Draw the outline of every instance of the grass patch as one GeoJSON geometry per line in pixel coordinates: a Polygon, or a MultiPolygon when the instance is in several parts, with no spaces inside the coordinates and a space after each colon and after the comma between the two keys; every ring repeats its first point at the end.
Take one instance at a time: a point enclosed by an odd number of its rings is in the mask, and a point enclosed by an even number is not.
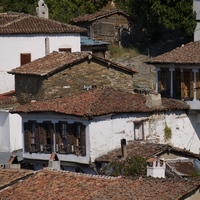
{"type": "Polygon", "coordinates": [[[110,45],[109,44],[108,49],[113,57],[116,58],[127,57],[125,56],[133,57],[139,54],[137,50],[133,48],[123,48],[116,45],[110,45]]]}

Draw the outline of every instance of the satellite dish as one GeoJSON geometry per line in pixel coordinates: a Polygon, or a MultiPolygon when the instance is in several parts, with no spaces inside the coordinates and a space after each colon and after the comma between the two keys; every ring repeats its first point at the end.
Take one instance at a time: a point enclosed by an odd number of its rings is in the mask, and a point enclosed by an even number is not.
{"type": "Polygon", "coordinates": [[[200,171],[200,161],[198,159],[194,159],[193,164],[194,162],[194,167],[199,173],[200,171]]]}

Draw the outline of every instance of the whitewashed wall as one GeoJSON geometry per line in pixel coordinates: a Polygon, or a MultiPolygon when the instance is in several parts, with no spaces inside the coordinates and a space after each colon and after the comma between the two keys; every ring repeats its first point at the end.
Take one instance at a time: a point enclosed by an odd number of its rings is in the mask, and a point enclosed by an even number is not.
{"type": "Polygon", "coordinates": [[[11,114],[8,112],[4,111],[0,111],[0,151],[3,152],[12,152],[15,150],[23,149],[22,148],[22,142],[21,121],[21,117],[17,114],[11,114]]]}
{"type": "Polygon", "coordinates": [[[145,120],[144,125],[145,140],[155,143],[168,144],[185,149],[195,153],[199,153],[200,142],[199,138],[200,134],[200,128],[199,123],[196,119],[197,117],[196,115],[188,117],[183,111],[178,112],[170,112],[151,115],[146,114],[140,115],[135,115],[131,114],[127,115],[119,115],[115,117],[108,117],[96,119],[90,123],[89,129],[90,133],[90,141],[91,161],[94,161],[96,157],[103,155],[116,148],[120,147],[121,143],[121,139],[125,138],[127,140],[134,140],[134,121],[145,120]],[[164,131],[166,124],[172,131],[172,136],[170,140],[164,141],[164,131]]]}
{"type": "Polygon", "coordinates": [[[78,34],[54,34],[50,35],[25,35],[5,36],[1,36],[0,39],[0,64],[1,62],[0,71],[0,93],[3,93],[14,89],[14,76],[6,73],[10,70],[20,66],[20,54],[23,53],[31,53],[31,61],[45,56],[45,38],[48,37],[49,39],[49,47],[50,53],[54,51],[58,51],[59,48],[71,48],[73,53],[74,52],[80,51],[80,35],[78,34]]]}
{"type": "MultiPolygon", "coordinates": [[[[48,121],[52,121],[52,123],[56,123],[59,121],[66,121],[69,123],[80,122],[86,125],[86,156],[66,155],[58,154],[59,159],[63,161],[68,161],[82,163],[87,163],[92,162],[98,157],[105,154],[114,149],[120,147],[121,143],[121,139],[126,139],[127,141],[134,140],[134,121],[144,120],[144,125],[145,139],[150,142],[161,143],[166,143],[178,147],[189,150],[196,153],[199,153],[200,142],[199,137],[200,133],[200,129],[198,130],[199,123],[195,116],[192,115],[190,119],[188,117],[185,113],[181,111],[175,112],[170,112],[155,114],[123,114],[114,116],[108,115],[106,116],[96,117],[92,120],[88,120],[83,118],[79,118],[66,116],[61,117],[60,115],[23,115],[23,122],[30,120],[35,120],[38,122],[48,121]],[[164,131],[166,124],[172,131],[172,137],[168,141],[164,141],[164,131]]],[[[31,154],[24,152],[24,158],[33,159],[43,159],[47,160],[50,158],[50,154],[45,154],[33,153],[31,154]]]]}

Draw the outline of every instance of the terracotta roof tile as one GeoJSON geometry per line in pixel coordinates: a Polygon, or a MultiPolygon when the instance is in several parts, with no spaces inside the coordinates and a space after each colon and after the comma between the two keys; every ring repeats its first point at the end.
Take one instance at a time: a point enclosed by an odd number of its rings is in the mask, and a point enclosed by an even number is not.
{"type": "Polygon", "coordinates": [[[32,170],[16,169],[0,169],[0,189],[4,188],[12,184],[17,181],[26,177],[34,173],[33,172],[32,170]]]}
{"type": "Polygon", "coordinates": [[[105,17],[112,15],[118,13],[116,14],[121,14],[127,16],[125,17],[130,17],[127,14],[120,10],[116,9],[111,9],[109,10],[104,10],[97,12],[96,12],[92,14],[88,14],[81,16],[79,16],[75,18],[71,19],[71,22],[75,23],[79,22],[92,21],[105,17]]]}
{"type": "Polygon", "coordinates": [[[199,64],[200,62],[200,53],[199,55],[200,47],[200,41],[195,41],[197,42],[191,42],[187,44],[177,48],[171,51],[158,56],[150,59],[147,62],[147,63],[152,64],[165,64],[169,63],[182,64],[199,64]]]}
{"type": "Polygon", "coordinates": [[[9,73],[16,74],[25,74],[38,75],[42,76],[50,74],[56,71],[66,67],[77,62],[87,59],[91,59],[87,57],[90,56],[91,58],[99,60],[103,62],[111,65],[117,68],[132,74],[137,72],[133,70],[119,64],[117,64],[106,59],[98,57],[94,55],[87,52],[75,52],[71,53],[67,52],[57,52],[55,51],[50,54],[49,55],[26,64],[22,66],[9,71],[9,73]]]}
{"type": "Polygon", "coordinates": [[[58,170],[53,170],[46,168],[41,171],[36,172],[34,175],[22,181],[17,183],[1,192],[1,198],[4,199],[5,198],[14,200],[17,199],[27,199],[31,200],[38,199],[66,199],[70,200],[77,199],[92,200],[107,199],[111,200],[125,199],[123,200],[134,199],[147,200],[154,199],[173,200],[178,199],[184,195],[190,192],[194,191],[199,188],[200,183],[200,179],[178,179],[138,178],[133,178],[119,177],[115,178],[99,176],[79,174],[65,171],[58,170]]]}
{"type": "Polygon", "coordinates": [[[144,95],[140,94],[135,94],[128,92],[111,88],[106,88],[104,89],[98,88],[89,91],[85,91],[78,94],[70,95],[62,98],[46,100],[47,101],[32,102],[28,104],[19,106],[10,112],[26,113],[37,112],[53,112],[65,114],[69,115],[82,116],[98,116],[107,114],[120,113],[134,113],[149,112],[160,111],[189,109],[189,106],[184,102],[180,100],[166,99],[163,98],[162,101],[163,105],[159,107],[148,107],[145,103],[146,99],[144,95]]]}
{"type": "Polygon", "coordinates": [[[8,105],[8,106],[12,104],[17,104],[17,100],[15,96],[15,91],[11,91],[1,94],[0,95],[0,107],[8,105]]]}
{"type": "Polygon", "coordinates": [[[0,13],[0,34],[32,34],[51,33],[49,34],[58,33],[78,33],[87,31],[84,28],[55,21],[49,19],[41,18],[27,14],[19,13],[7,12],[9,13],[0,13]]]}
{"type": "MultiPolygon", "coordinates": [[[[129,141],[127,145],[127,150],[128,156],[138,155],[144,157],[146,160],[155,156],[159,156],[162,153],[170,151],[182,154],[186,156],[200,159],[200,156],[197,154],[175,147],[165,144],[161,144],[149,143],[137,141],[129,141]]],[[[103,155],[96,159],[97,162],[111,162],[112,160],[119,159],[122,157],[121,148],[118,148],[109,152],[105,155],[103,155]]]]}

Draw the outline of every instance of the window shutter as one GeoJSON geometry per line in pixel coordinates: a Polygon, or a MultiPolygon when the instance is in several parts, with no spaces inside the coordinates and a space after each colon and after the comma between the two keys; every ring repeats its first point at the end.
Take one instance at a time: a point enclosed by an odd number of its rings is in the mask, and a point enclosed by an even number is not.
{"type": "Polygon", "coordinates": [[[81,125],[81,145],[80,143],[81,147],[82,153],[81,151],[83,157],[84,156],[86,155],[86,135],[85,131],[86,127],[85,125],[81,125]]]}
{"type": "Polygon", "coordinates": [[[75,147],[74,143],[75,143],[74,137],[74,133],[75,129],[73,128],[75,128],[74,124],[68,124],[69,130],[68,128],[67,135],[67,153],[74,153],[75,151],[75,147]]]}
{"type": "Polygon", "coordinates": [[[194,76],[192,70],[190,70],[190,98],[192,98],[193,100],[194,96],[194,76]]]}
{"type": "Polygon", "coordinates": [[[24,123],[24,148],[25,152],[30,152],[31,150],[31,134],[30,129],[29,122],[25,122],[27,123],[24,123]]]}
{"type": "Polygon", "coordinates": [[[56,152],[59,152],[60,154],[61,150],[62,142],[61,134],[62,130],[61,132],[61,125],[63,124],[59,123],[57,123],[55,124],[56,134],[56,152]]]}
{"type": "Polygon", "coordinates": [[[200,75],[200,74],[199,70],[196,74],[196,89],[197,87],[196,92],[196,96],[199,101],[200,98],[200,77],[199,79],[200,75]]]}
{"type": "Polygon", "coordinates": [[[23,65],[27,63],[31,62],[31,54],[29,53],[25,54],[22,54],[20,55],[21,59],[21,65],[23,65]]]}

